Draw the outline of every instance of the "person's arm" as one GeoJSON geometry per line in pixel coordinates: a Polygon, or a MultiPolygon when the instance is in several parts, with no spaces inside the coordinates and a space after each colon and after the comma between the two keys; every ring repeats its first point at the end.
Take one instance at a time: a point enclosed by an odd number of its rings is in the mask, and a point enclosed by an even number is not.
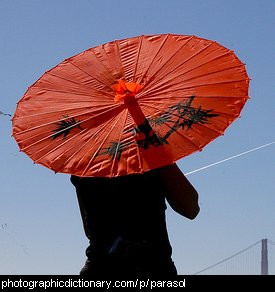
{"type": "Polygon", "coordinates": [[[178,213],[190,219],[194,219],[198,214],[200,209],[198,203],[198,193],[189,181],[177,166],[176,164],[171,164],[173,165],[166,166],[159,169],[162,182],[167,200],[172,209],[178,213]]]}

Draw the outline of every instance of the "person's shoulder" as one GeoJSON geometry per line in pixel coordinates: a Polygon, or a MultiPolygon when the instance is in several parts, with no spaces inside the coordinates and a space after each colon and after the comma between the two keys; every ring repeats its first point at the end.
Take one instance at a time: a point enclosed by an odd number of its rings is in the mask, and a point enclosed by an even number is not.
{"type": "Polygon", "coordinates": [[[72,175],[71,174],[70,180],[72,184],[76,186],[77,185],[83,185],[99,183],[103,183],[107,181],[107,178],[99,177],[83,177],[72,175]]]}
{"type": "Polygon", "coordinates": [[[80,177],[72,175],[70,177],[71,184],[72,182],[74,185],[78,182],[80,177]]]}

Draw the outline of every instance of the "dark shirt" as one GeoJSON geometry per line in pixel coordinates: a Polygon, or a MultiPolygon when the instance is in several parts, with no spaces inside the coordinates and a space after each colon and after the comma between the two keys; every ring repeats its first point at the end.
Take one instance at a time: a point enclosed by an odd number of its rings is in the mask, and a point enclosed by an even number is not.
{"type": "Polygon", "coordinates": [[[96,262],[102,262],[111,255],[131,258],[132,263],[135,259],[141,262],[143,257],[147,268],[151,265],[154,269],[164,266],[170,265],[172,250],[169,241],[166,227],[165,212],[166,208],[164,195],[158,170],[154,170],[143,174],[131,175],[113,178],[83,178],[72,176],[71,181],[76,188],[85,230],[86,234],[90,240],[90,246],[87,250],[88,260],[96,262]]]}

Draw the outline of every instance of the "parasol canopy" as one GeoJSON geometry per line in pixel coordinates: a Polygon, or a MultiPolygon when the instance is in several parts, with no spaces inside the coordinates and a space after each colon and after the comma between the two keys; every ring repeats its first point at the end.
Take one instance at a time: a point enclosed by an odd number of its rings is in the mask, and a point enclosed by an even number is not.
{"type": "Polygon", "coordinates": [[[145,172],[152,169],[171,164],[181,158],[199,150],[224,133],[226,129],[239,115],[248,98],[249,79],[244,65],[232,51],[213,41],[194,36],[165,34],[136,37],[114,41],[89,49],[62,62],[42,75],[26,92],[18,104],[13,119],[13,135],[17,142],[21,151],[25,152],[35,163],[41,164],[57,172],[89,177],[94,176],[110,177],[145,172]]]}

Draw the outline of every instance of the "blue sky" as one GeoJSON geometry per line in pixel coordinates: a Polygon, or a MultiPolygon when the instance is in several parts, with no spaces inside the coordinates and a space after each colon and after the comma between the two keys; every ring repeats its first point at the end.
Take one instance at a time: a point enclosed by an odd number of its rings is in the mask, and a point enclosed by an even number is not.
{"type": "MultiPolygon", "coordinates": [[[[171,33],[193,35],[213,40],[233,50],[245,64],[251,80],[250,87],[250,99],[247,103],[240,118],[231,125],[224,135],[211,143],[201,152],[182,159],[177,163],[184,173],[275,140],[274,126],[275,118],[275,73],[274,69],[275,51],[275,0],[210,0],[206,1],[192,0],[141,0],[137,1],[111,0],[44,0],[0,0],[0,110],[13,115],[17,103],[29,86],[45,72],[65,59],[82,51],[109,41],[144,34],[171,33]]],[[[32,162],[25,154],[19,152],[17,144],[11,136],[11,122],[7,116],[0,116],[0,181],[1,185],[0,200],[0,274],[77,274],[84,262],[87,243],[83,230],[75,193],[67,175],[57,174],[32,162]]],[[[197,219],[191,221],[176,214],[169,208],[167,212],[168,229],[173,251],[173,257],[180,274],[191,274],[225,258],[263,238],[275,239],[275,190],[274,183],[275,173],[274,144],[270,146],[189,176],[190,180],[200,194],[201,211],[197,219]]]]}

